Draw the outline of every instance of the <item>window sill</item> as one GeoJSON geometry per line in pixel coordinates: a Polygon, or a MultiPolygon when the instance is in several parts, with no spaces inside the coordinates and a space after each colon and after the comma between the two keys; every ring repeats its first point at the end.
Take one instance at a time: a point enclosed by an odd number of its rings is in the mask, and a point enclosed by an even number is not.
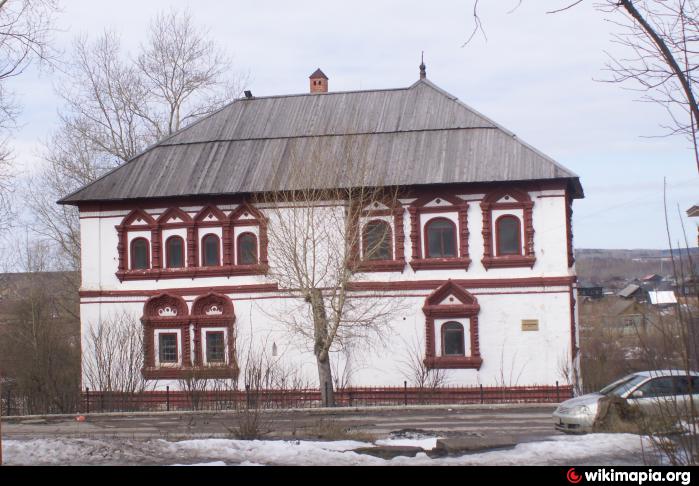
{"type": "Polygon", "coordinates": [[[425,358],[425,365],[430,369],[480,369],[483,361],[481,357],[473,357],[441,356],[439,357],[429,357],[425,358]]]}
{"type": "Polygon", "coordinates": [[[513,256],[488,257],[482,258],[482,264],[486,269],[497,268],[507,268],[526,267],[533,268],[536,261],[536,257],[528,256],[515,255],[513,256]]]}
{"type": "Polygon", "coordinates": [[[221,366],[217,367],[187,368],[146,368],[142,369],[142,374],[145,379],[153,380],[164,379],[218,379],[237,378],[239,370],[236,366],[221,366]]]}
{"type": "Polygon", "coordinates": [[[471,258],[426,258],[422,259],[414,259],[410,261],[410,265],[413,271],[435,269],[460,269],[467,270],[471,262],[471,258]]]}
{"type": "Polygon", "coordinates": [[[244,265],[209,267],[188,267],[179,269],[137,270],[130,270],[116,273],[117,278],[121,281],[144,280],[154,280],[184,278],[192,278],[213,277],[224,276],[222,277],[249,275],[263,275],[267,273],[269,265],[263,264],[256,265],[244,265]]]}
{"type": "Polygon", "coordinates": [[[405,261],[399,260],[366,260],[357,263],[357,270],[363,272],[402,272],[405,267],[405,261]]]}

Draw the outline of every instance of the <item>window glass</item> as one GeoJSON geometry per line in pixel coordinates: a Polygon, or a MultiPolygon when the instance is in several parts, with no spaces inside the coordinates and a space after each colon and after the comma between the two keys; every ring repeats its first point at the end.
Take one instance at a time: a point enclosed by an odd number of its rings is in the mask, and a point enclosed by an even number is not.
{"type": "Polygon", "coordinates": [[[498,255],[516,255],[521,254],[520,233],[520,226],[518,218],[511,216],[505,216],[497,220],[497,236],[498,240],[497,245],[498,255]]]}
{"type": "Polygon", "coordinates": [[[159,359],[160,363],[178,363],[178,357],[177,334],[167,333],[161,333],[159,336],[159,359]]]}
{"type": "Polygon", "coordinates": [[[450,322],[443,325],[444,344],[443,355],[448,356],[464,356],[465,352],[464,351],[465,346],[464,339],[464,330],[462,324],[455,322],[450,322]]]}
{"type": "Polygon", "coordinates": [[[659,377],[651,380],[640,387],[639,390],[643,392],[643,398],[659,397],[664,396],[670,396],[676,394],[678,385],[677,381],[677,377],[659,377]]]}
{"type": "Polygon", "coordinates": [[[184,267],[184,240],[180,237],[172,237],[168,239],[166,244],[167,268],[180,268],[184,267]]]}
{"type": "Polygon", "coordinates": [[[255,235],[250,233],[243,233],[238,238],[238,264],[245,265],[257,264],[257,239],[255,235]]]}
{"type": "Polygon", "coordinates": [[[392,259],[391,230],[390,225],[384,221],[372,221],[365,225],[363,242],[364,244],[364,255],[367,260],[388,260],[392,259]]]}
{"type": "Polygon", "coordinates": [[[142,238],[137,239],[133,240],[132,245],[131,260],[132,258],[132,269],[149,269],[148,252],[148,241],[142,238]]]}
{"type": "Polygon", "coordinates": [[[221,363],[225,362],[225,351],[224,332],[206,332],[206,357],[208,363],[221,363]]]}
{"type": "Polygon", "coordinates": [[[220,264],[219,251],[220,248],[218,236],[211,234],[205,236],[203,240],[202,247],[203,251],[202,262],[203,266],[216,266],[220,264]]]}
{"type": "Polygon", "coordinates": [[[429,222],[426,227],[427,243],[427,258],[437,258],[456,257],[456,229],[454,223],[445,219],[437,219],[429,222]]]}

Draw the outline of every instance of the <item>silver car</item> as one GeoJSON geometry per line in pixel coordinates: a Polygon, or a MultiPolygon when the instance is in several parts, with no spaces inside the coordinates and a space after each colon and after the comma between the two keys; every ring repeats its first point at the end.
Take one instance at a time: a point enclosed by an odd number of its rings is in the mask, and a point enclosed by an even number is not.
{"type": "Polygon", "coordinates": [[[598,412],[600,399],[610,396],[614,396],[624,399],[631,405],[639,407],[642,412],[652,414],[669,405],[676,406],[683,406],[689,403],[691,397],[696,408],[699,403],[699,373],[679,370],[655,370],[634,373],[612,383],[598,392],[580,396],[561,403],[553,414],[554,425],[556,429],[566,433],[581,433],[590,432],[598,412]]]}

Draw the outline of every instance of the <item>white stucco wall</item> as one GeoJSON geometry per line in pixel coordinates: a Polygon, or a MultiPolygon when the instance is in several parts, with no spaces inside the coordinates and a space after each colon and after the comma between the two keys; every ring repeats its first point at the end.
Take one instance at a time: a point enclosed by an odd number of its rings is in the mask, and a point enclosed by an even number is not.
{"type": "MultiPolygon", "coordinates": [[[[481,309],[478,316],[479,342],[483,363],[480,370],[446,370],[447,382],[453,385],[551,385],[563,380],[561,366],[571,355],[570,290],[568,286],[543,288],[527,286],[520,288],[467,288],[477,298],[481,309]],[[538,319],[540,330],[531,332],[521,331],[522,319],[538,319]]],[[[146,295],[135,295],[140,291],[194,288],[214,289],[218,287],[242,286],[270,282],[264,275],[244,276],[119,281],[115,275],[118,265],[116,227],[130,211],[124,210],[82,212],[81,223],[82,258],[82,290],[104,295],[82,296],[81,303],[84,354],[89,357],[88,329],[111,315],[127,313],[137,320],[142,316],[146,295]]],[[[562,189],[529,193],[535,204],[533,210],[534,243],[537,260],[533,268],[501,268],[486,270],[480,262],[483,255],[481,195],[463,196],[468,202],[469,256],[473,260],[468,270],[421,270],[415,273],[407,263],[403,272],[378,272],[361,275],[364,281],[386,282],[459,279],[503,279],[545,277],[567,277],[575,273],[567,264],[566,201],[562,189]]],[[[352,360],[352,385],[399,386],[405,381],[412,382],[406,371],[406,347],[417,342],[424,348],[425,318],[422,308],[430,290],[392,291],[385,294],[401,301],[401,309],[392,322],[383,345],[376,343],[364,350],[355,349],[352,360]]],[[[282,359],[300,371],[312,385],[317,385],[317,372],[312,350],[272,317],[289,308],[288,297],[273,293],[236,293],[227,294],[234,303],[236,318],[236,348],[265,346],[271,352],[274,345],[282,359]]],[[[406,201],[404,214],[405,256],[408,263],[412,252],[410,237],[410,220],[406,201]]],[[[458,225],[456,212],[422,216],[421,226],[433,216],[451,218],[458,225]]],[[[187,242],[185,229],[164,231],[162,243],[172,234],[180,235],[187,242]]],[[[197,236],[199,243],[205,234],[212,233],[222,236],[220,229],[202,228],[197,236]]],[[[455,319],[464,323],[467,350],[472,346],[469,340],[468,319],[455,319]]],[[[258,227],[236,227],[235,236],[242,232],[251,231],[259,236],[258,227]]],[[[203,206],[182,207],[192,218],[203,206]]],[[[156,219],[166,208],[146,211],[156,219]]],[[[197,295],[193,293],[184,297],[190,307],[197,295]]],[[[161,380],[157,386],[178,386],[175,382],[161,380]]],[[[236,206],[219,206],[228,216],[236,206]]],[[[150,232],[142,232],[128,237],[143,236],[150,240],[150,232]]],[[[438,333],[436,337],[438,353],[440,346],[438,333]]],[[[272,250],[269,264],[274,265],[272,250]]],[[[392,218],[381,218],[385,220],[393,224],[392,218]]],[[[521,216],[521,210],[511,213],[521,216]]],[[[165,262],[164,250],[160,258],[165,262]]],[[[499,210],[497,216],[507,212],[499,210]]]]}

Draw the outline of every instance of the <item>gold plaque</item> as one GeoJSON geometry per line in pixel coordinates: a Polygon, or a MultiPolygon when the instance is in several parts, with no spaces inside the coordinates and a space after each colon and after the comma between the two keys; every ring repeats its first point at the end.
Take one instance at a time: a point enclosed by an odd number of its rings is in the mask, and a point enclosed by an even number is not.
{"type": "Polygon", "coordinates": [[[531,320],[522,320],[522,331],[538,331],[539,329],[539,321],[535,319],[531,320]]]}

